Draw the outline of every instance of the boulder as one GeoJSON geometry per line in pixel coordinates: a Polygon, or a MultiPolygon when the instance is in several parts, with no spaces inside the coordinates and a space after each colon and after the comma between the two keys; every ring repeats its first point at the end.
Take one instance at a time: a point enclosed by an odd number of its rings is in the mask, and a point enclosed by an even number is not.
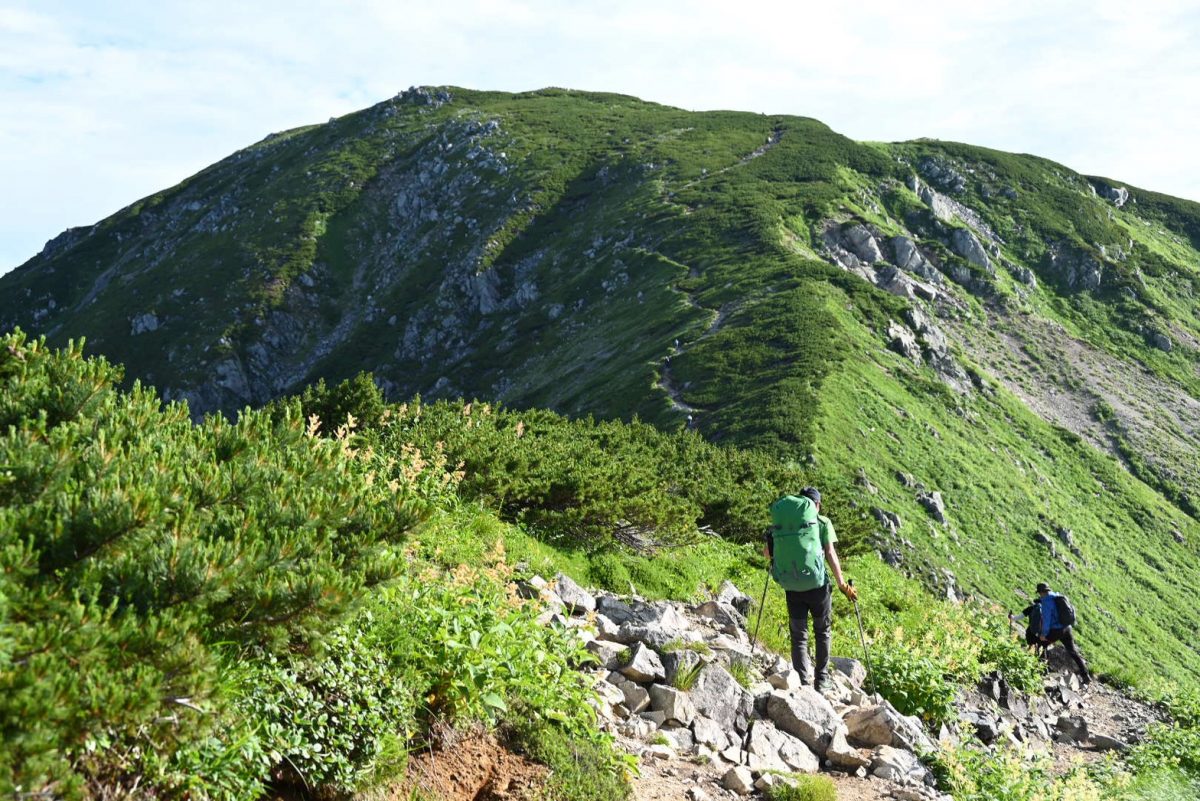
{"type": "Polygon", "coordinates": [[[644,643],[639,642],[633,645],[629,660],[626,664],[619,668],[619,672],[631,680],[642,683],[647,683],[665,680],[665,670],[657,653],[644,643]]]}
{"type": "Polygon", "coordinates": [[[1117,738],[1102,734],[1096,733],[1091,734],[1091,742],[1095,749],[1099,751],[1112,751],[1125,752],[1131,749],[1129,744],[1117,738]]]}
{"type": "Polygon", "coordinates": [[[870,231],[864,225],[854,225],[849,228],[843,230],[843,240],[847,249],[864,262],[871,264],[883,260],[883,255],[875,238],[870,231]]]}
{"type": "Polygon", "coordinates": [[[803,683],[799,673],[791,668],[781,673],[775,673],[767,677],[767,681],[773,689],[784,691],[794,691],[799,689],[803,683]]]}
{"type": "Polygon", "coordinates": [[[674,721],[684,726],[690,724],[696,715],[696,709],[687,693],[671,687],[655,684],[648,689],[652,709],[663,712],[667,721],[674,721]]]}
{"type": "Polygon", "coordinates": [[[867,676],[866,669],[860,661],[856,659],[844,657],[835,656],[830,659],[833,668],[847,677],[854,687],[861,687],[866,680],[867,676]]]}
{"type": "Polygon", "coordinates": [[[703,660],[699,653],[689,649],[680,649],[661,654],[661,660],[665,673],[665,682],[673,686],[677,685],[680,674],[688,672],[703,660]]]}
{"type": "Polygon", "coordinates": [[[1061,742],[1071,742],[1079,744],[1084,743],[1089,737],[1087,721],[1081,716],[1066,716],[1059,716],[1055,724],[1055,728],[1058,733],[1057,739],[1061,742]]]}
{"type": "Polygon", "coordinates": [[[676,749],[668,745],[660,743],[656,743],[648,747],[644,753],[644,756],[651,759],[667,760],[674,759],[677,755],[676,749]]]}
{"type": "Polygon", "coordinates": [[[953,251],[964,258],[970,263],[980,267],[989,273],[993,273],[994,269],[984,247],[970,230],[965,228],[955,228],[951,235],[951,247],[953,251]]]}
{"type": "Polygon", "coordinates": [[[621,689],[603,679],[596,682],[594,688],[597,695],[603,703],[610,707],[614,707],[619,704],[623,704],[625,699],[624,694],[621,689]]]}
{"type": "Polygon", "coordinates": [[[572,614],[581,614],[596,611],[596,601],[594,597],[563,573],[558,573],[555,579],[555,591],[567,609],[572,614]]]}
{"type": "Polygon", "coordinates": [[[753,776],[749,768],[742,766],[738,766],[730,769],[722,778],[722,786],[727,789],[740,796],[745,796],[750,794],[753,790],[753,776]]]}
{"type": "Polygon", "coordinates": [[[889,342],[889,346],[892,350],[919,365],[923,363],[922,351],[913,332],[905,326],[890,320],[886,331],[889,342]]]}
{"type": "Polygon", "coordinates": [[[637,714],[649,707],[650,699],[648,690],[633,682],[628,680],[624,680],[616,685],[623,695],[623,704],[630,714],[637,714]]]}
{"type": "Polygon", "coordinates": [[[676,725],[670,720],[666,720],[662,732],[670,737],[674,744],[675,749],[682,753],[692,753],[695,749],[696,741],[690,728],[676,725]]]}
{"type": "MultiPolygon", "coordinates": [[[[684,638],[684,631],[680,629],[665,629],[653,625],[634,622],[630,622],[621,624],[614,639],[618,642],[628,644],[646,644],[656,649],[663,649],[669,644],[684,638]]],[[[687,634],[695,634],[693,631],[687,634]]]]}
{"type": "Polygon", "coordinates": [[[711,719],[701,715],[695,715],[691,726],[695,742],[706,746],[715,751],[723,751],[731,745],[729,736],[721,725],[711,719]]]}
{"type": "Polygon", "coordinates": [[[704,667],[689,694],[698,713],[702,714],[716,722],[728,732],[745,730],[747,723],[753,712],[753,696],[739,684],[725,668],[718,664],[713,663],[704,667]]]}
{"type": "Polygon", "coordinates": [[[869,752],[855,748],[847,742],[845,726],[838,726],[825,752],[825,758],[834,766],[852,772],[861,767],[868,767],[872,760],[869,752]]]}
{"type": "Polygon", "coordinates": [[[746,621],[742,614],[731,604],[714,600],[710,600],[693,608],[693,612],[697,615],[712,620],[724,632],[728,634],[734,634],[738,631],[746,628],[746,621]]]}
{"type": "Polygon", "coordinates": [[[732,605],[740,614],[744,616],[748,615],[752,604],[752,599],[747,595],[742,592],[729,580],[725,580],[720,587],[716,596],[716,601],[732,605]]]}
{"type": "Polygon", "coordinates": [[[945,504],[940,492],[923,492],[918,494],[916,499],[936,521],[944,525],[948,522],[946,515],[946,509],[945,504]]]}
{"type": "Polygon", "coordinates": [[[818,758],[799,739],[779,730],[768,721],[754,721],[747,746],[749,766],[754,771],[771,771],[816,773],[820,765],[818,758]]]}
{"type": "Polygon", "coordinates": [[[821,694],[807,685],[794,694],[778,691],[773,692],[766,703],[769,718],[782,730],[797,737],[819,756],[823,756],[840,722],[832,706],[821,694]]]}
{"type": "Polygon", "coordinates": [[[662,726],[666,723],[666,718],[663,712],[655,710],[647,710],[640,713],[640,717],[652,724],[652,730],[662,726]]]}
{"type": "Polygon", "coordinates": [[[925,771],[917,756],[909,751],[884,745],[877,747],[873,753],[870,765],[871,774],[879,778],[896,782],[901,782],[911,776],[919,776],[923,778],[925,771]]]}
{"type": "Polygon", "coordinates": [[[603,595],[596,598],[596,610],[618,626],[634,619],[634,613],[630,605],[619,599],[612,596],[603,595]]]}
{"type": "Polygon", "coordinates": [[[848,729],[847,738],[851,744],[868,747],[886,745],[913,750],[933,750],[934,745],[924,731],[918,719],[901,715],[889,704],[884,703],[853,709],[846,713],[844,721],[848,729]]]}
{"type": "Polygon", "coordinates": [[[601,640],[592,640],[586,644],[586,649],[596,657],[600,666],[611,671],[620,667],[620,659],[626,648],[617,643],[601,640]]]}
{"type": "Polygon", "coordinates": [[[549,583],[539,575],[535,575],[526,580],[520,580],[516,582],[517,591],[520,596],[525,599],[540,599],[549,589],[549,583]]]}

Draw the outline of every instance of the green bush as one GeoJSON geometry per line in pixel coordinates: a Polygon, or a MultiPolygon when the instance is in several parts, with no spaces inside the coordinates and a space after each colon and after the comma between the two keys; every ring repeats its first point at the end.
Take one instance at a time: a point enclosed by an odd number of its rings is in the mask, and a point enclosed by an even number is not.
{"type": "Polygon", "coordinates": [[[337,631],[325,642],[325,655],[317,659],[280,658],[270,654],[254,654],[236,707],[241,714],[261,724],[257,734],[271,753],[280,755],[286,774],[293,774],[297,784],[345,794],[395,772],[403,765],[408,738],[414,732],[414,698],[391,668],[387,659],[356,631],[354,626],[337,631]]]}
{"type": "Polygon", "coordinates": [[[1056,775],[1050,770],[1052,763],[1044,756],[1030,760],[1018,750],[1001,748],[991,750],[970,745],[958,747],[945,747],[932,758],[932,767],[940,788],[950,793],[956,801],[1098,801],[1108,797],[1103,783],[1096,781],[1083,770],[1075,770],[1065,775],[1056,775]]]}
{"type": "Polygon", "coordinates": [[[936,727],[951,720],[955,713],[953,704],[955,687],[947,681],[941,668],[931,659],[901,647],[888,646],[871,651],[877,690],[903,714],[917,716],[930,725],[936,727]]]}
{"type": "MultiPolygon", "coordinates": [[[[708,444],[693,432],[668,434],[638,422],[574,420],[543,410],[510,410],[481,403],[418,402],[392,407],[371,438],[377,451],[398,456],[406,446],[427,454],[441,451],[451,464],[461,465],[464,477],[459,490],[464,498],[481,501],[507,521],[523,524],[546,540],[602,551],[619,544],[670,543],[694,539],[698,526],[711,526],[728,539],[757,542],[768,521],[768,505],[780,495],[808,483],[803,472],[758,454],[708,444]]],[[[625,591],[625,573],[635,566],[601,562],[595,565],[598,583],[625,591]]]]}
{"type": "Polygon", "coordinates": [[[823,776],[798,775],[789,777],[794,784],[780,783],[771,788],[766,795],[769,801],[836,801],[837,795],[836,787],[830,778],[823,776]]]}

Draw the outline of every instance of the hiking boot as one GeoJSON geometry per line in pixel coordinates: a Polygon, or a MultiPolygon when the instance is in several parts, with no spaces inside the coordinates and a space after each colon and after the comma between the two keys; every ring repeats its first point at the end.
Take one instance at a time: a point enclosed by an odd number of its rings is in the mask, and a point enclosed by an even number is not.
{"type": "Polygon", "coordinates": [[[835,688],[834,682],[828,676],[824,676],[817,679],[814,686],[817,691],[823,694],[834,690],[835,688]]]}

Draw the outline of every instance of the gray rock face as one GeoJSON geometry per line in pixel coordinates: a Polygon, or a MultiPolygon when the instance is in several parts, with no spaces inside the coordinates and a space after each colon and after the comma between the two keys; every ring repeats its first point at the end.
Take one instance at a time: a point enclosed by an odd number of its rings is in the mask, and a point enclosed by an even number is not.
{"type": "Polygon", "coordinates": [[[797,737],[816,754],[823,756],[841,721],[830,703],[812,687],[805,686],[794,694],[778,691],[772,692],[767,702],[767,713],[771,720],[782,730],[797,737]]]}
{"type": "Polygon", "coordinates": [[[1055,245],[1050,248],[1050,257],[1051,267],[1064,278],[1069,288],[1076,290],[1095,290],[1100,287],[1103,277],[1103,266],[1091,255],[1068,246],[1055,245]]]}
{"type": "Polygon", "coordinates": [[[884,260],[883,254],[873,234],[864,225],[855,225],[843,230],[843,239],[848,249],[861,260],[869,264],[884,260]]]}
{"type": "Polygon", "coordinates": [[[1015,269],[1014,275],[1017,280],[1026,285],[1035,288],[1037,285],[1036,277],[1032,270],[1026,267],[1020,266],[1015,269]]]}
{"type": "Polygon", "coordinates": [[[556,592],[566,608],[572,614],[580,614],[596,611],[596,601],[594,597],[563,573],[558,573],[555,578],[555,584],[556,592]]]}
{"type": "Polygon", "coordinates": [[[672,721],[683,726],[689,725],[696,716],[696,709],[687,693],[671,687],[657,684],[649,688],[651,708],[664,713],[666,722],[672,721]]]}
{"type": "Polygon", "coordinates": [[[918,365],[923,363],[923,356],[915,335],[911,330],[902,324],[891,321],[888,326],[887,333],[890,348],[918,365]]]}
{"type": "Polygon", "coordinates": [[[744,731],[753,712],[754,702],[753,696],[739,684],[727,670],[718,664],[708,664],[701,672],[690,694],[697,711],[701,714],[715,721],[727,731],[744,731]]]}
{"type": "Polygon", "coordinates": [[[1108,187],[1104,194],[1106,199],[1110,200],[1118,208],[1122,207],[1128,201],[1130,194],[1127,188],[1123,187],[1108,187]]]}
{"type": "Polygon", "coordinates": [[[632,651],[629,663],[619,668],[619,672],[633,681],[643,683],[657,682],[665,679],[665,670],[657,653],[645,643],[639,642],[632,646],[632,651]]]}
{"type": "Polygon", "coordinates": [[[951,235],[951,246],[954,252],[966,259],[967,261],[980,267],[992,274],[994,269],[988,256],[982,245],[976,237],[970,230],[963,228],[955,228],[951,235]]]}
{"type": "Polygon", "coordinates": [[[939,220],[948,222],[955,219],[956,213],[954,202],[935,191],[932,187],[916,182],[916,191],[921,200],[928,205],[935,217],[939,220]]]}
{"type": "Polygon", "coordinates": [[[945,159],[931,156],[927,156],[918,161],[918,169],[925,178],[944,191],[956,194],[965,190],[967,183],[967,178],[945,159]]]}
{"type": "Polygon", "coordinates": [[[948,522],[945,504],[940,492],[935,491],[931,493],[919,493],[916,499],[936,521],[944,525],[948,522]]]}
{"type": "Polygon", "coordinates": [[[911,300],[920,299],[931,301],[936,300],[939,296],[939,290],[930,284],[917,281],[896,267],[887,264],[876,273],[874,284],[892,294],[911,300]]]}

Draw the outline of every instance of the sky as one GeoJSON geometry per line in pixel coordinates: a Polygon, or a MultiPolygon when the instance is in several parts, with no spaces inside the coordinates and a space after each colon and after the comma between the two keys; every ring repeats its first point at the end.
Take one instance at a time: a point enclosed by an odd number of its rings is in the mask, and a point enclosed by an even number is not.
{"type": "Polygon", "coordinates": [[[92,224],[140,198],[166,187],[274,131],[322,121],[378,102],[412,85],[451,85],[516,92],[550,86],[623,93],[693,110],[730,109],[814,117],[854,139],[888,141],[930,137],[1035,154],[1137,186],[1200,201],[1200,5],[1192,0],[1036,0],[850,3],[611,0],[601,3],[566,0],[403,0],[142,2],[131,0],[0,0],[0,274],[21,264],[67,227],[92,224]]]}

